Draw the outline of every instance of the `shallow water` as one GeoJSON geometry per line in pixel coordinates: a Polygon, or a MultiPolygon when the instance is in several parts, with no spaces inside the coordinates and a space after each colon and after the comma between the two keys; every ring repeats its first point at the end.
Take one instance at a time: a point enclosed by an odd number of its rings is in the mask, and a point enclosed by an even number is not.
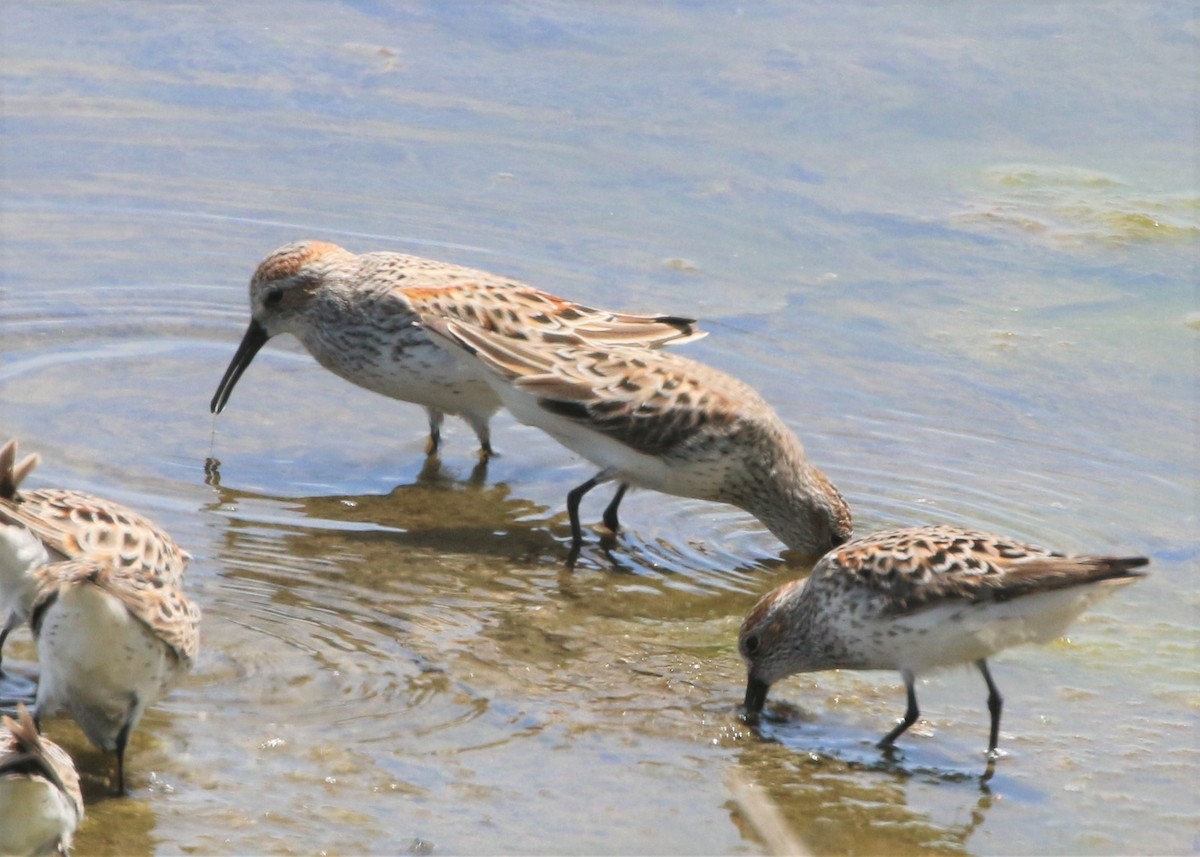
{"type": "MultiPolygon", "coordinates": [[[[4,64],[0,429],[45,459],[30,483],[88,488],[145,510],[195,555],[187,586],[205,610],[203,655],[184,685],[148,714],[131,745],[131,799],[105,798],[107,763],[66,720],[46,727],[78,757],[90,800],[78,854],[506,853],[761,853],[781,846],[753,825],[754,802],[779,809],[791,841],[818,853],[1182,853],[1200,842],[1197,633],[1197,264],[1200,198],[1194,164],[1197,15],[1188,4],[684,6],[267,4],[191,7],[117,4],[1,6],[4,64]],[[417,253],[502,272],[590,304],[696,314],[713,334],[687,351],[758,386],[854,505],[858,531],[943,519],[1067,549],[1148,554],[1154,575],[1091,611],[1061,643],[1000,655],[993,672],[1007,699],[996,776],[980,785],[987,718],[981,681],[967,669],[932,675],[920,685],[923,718],[890,759],[871,746],[904,707],[898,675],[831,673],[792,678],[772,692],[774,718],[755,736],[736,717],[744,676],[733,642],[740,618],[761,592],[804,571],[755,521],[732,509],[635,492],[621,509],[628,532],[605,543],[594,533],[574,574],[564,570],[566,491],[591,475],[588,466],[502,415],[494,427],[500,457],[476,473],[472,433],[451,420],[442,466],[426,466],[422,410],[359,391],[318,368],[293,340],[269,344],[215,422],[207,405],[246,322],[245,284],[257,261],[277,245],[304,237],[417,253]]],[[[34,652],[23,630],[7,650],[4,692],[21,692],[34,652]]],[[[605,498],[583,504],[597,521],[605,498]]]]}

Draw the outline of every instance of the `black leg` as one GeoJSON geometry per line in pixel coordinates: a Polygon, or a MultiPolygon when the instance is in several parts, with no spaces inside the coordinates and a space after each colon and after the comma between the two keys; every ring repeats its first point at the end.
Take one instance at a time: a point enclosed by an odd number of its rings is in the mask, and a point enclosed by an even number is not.
{"type": "Polygon", "coordinates": [[[124,758],[130,731],[131,723],[128,719],[117,734],[115,751],[116,757],[116,783],[113,796],[123,796],[127,794],[125,786],[124,765],[124,758]]]}
{"type": "Polygon", "coordinates": [[[479,442],[478,458],[481,462],[485,463],[496,454],[491,444],[490,437],[490,423],[487,415],[471,412],[467,412],[459,415],[474,431],[479,442]]]}
{"type": "Polygon", "coordinates": [[[884,748],[892,746],[895,740],[910,727],[919,718],[919,711],[915,693],[914,680],[914,674],[907,670],[902,670],[902,675],[907,691],[907,708],[903,720],[880,741],[877,746],[884,748]]]}
{"type": "Polygon", "coordinates": [[[3,671],[2,667],[3,647],[8,636],[12,628],[12,624],[6,624],[4,628],[0,632],[0,676],[3,676],[3,671]]]}
{"type": "Polygon", "coordinates": [[[603,513],[602,519],[604,524],[612,533],[617,534],[620,530],[620,525],[618,517],[618,508],[628,488],[628,483],[622,482],[619,486],[610,503],[603,513]]]}
{"type": "Polygon", "coordinates": [[[991,676],[986,660],[980,659],[976,663],[983,676],[989,690],[988,707],[991,717],[990,736],[988,750],[989,754],[995,753],[998,743],[998,733],[1003,700],[991,676]]]}
{"type": "Polygon", "coordinates": [[[567,506],[572,532],[572,544],[566,564],[568,568],[573,568],[581,550],[582,544],[582,530],[579,518],[579,505],[584,495],[598,485],[608,480],[609,476],[603,471],[570,491],[567,496],[567,506]]]}
{"type": "Polygon", "coordinates": [[[444,418],[443,413],[431,408],[427,410],[429,421],[429,437],[426,446],[426,456],[432,456],[437,454],[440,448],[440,429],[444,418]]]}

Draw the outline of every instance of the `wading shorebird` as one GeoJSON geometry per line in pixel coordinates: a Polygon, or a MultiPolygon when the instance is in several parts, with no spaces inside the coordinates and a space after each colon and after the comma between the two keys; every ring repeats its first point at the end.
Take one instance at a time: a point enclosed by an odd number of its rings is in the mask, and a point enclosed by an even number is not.
{"type": "Polygon", "coordinates": [[[0,623],[0,656],[8,633],[25,622],[39,583],[32,571],[42,562],[87,558],[140,569],[145,576],[181,587],[189,557],[164,530],[142,515],[114,501],[70,489],[48,488],[20,491],[22,482],[41,460],[35,453],[17,462],[17,442],[14,438],[0,447],[0,623]],[[49,557],[34,564],[44,550],[49,557]],[[27,530],[36,538],[30,541],[23,533],[27,530]]]}
{"type": "Polygon", "coordinates": [[[73,835],[85,814],[79,778],[70,756],[58,745],[41,735],[24,705],[19,704],[16,719],[5,716],[0,721],[0,855],[66,855],[70,849],[73,835]]]}
{"type": "Polygon", "coordinates": [[[391,252],[355,254],[328,242],[304,241],[281,246],[257,267],[249,286],[251,322],[211,401],[211,412],[220,414],[243,372],[270,337],[291,332],[321,365],[343,379],[382,395],[422,405],[428,413],[430,433],[426,451],[430,456],[439,451],[443,414],[457,415],[468,423],[479,439],[482,459],[492,454],[489,421],[502,404],[489,386],[462,369],[457,360],[432,343],[424,329],[414,323],[422,315],[452,319],[514,339],[551,342],[568,341],[653,348],[692,341],[705,335],[692,319],[661,315],[620,313],[581,305],[498,275],[433,260],[391,252]]]}
{"type": "Polygon", "coordinates": [[[171,537],[147,519],[121,505],[80,492],[61,489],[18,490],[21,483],[39,461],[35,454],[17,463],[15,440],[0,448],[0,606],[8,617],[5,632],[27,619],[36,640],[40,671],[36,700],[36,721],[65,708],[96,747],[116,755],[115,793],[125,793],[124,756],[128,739],[147,707],[165,695],[193,663],[198,647],[199,610],[181,590],[187,556],[171,537]]]}
{"type": "Polygon", "coordinates": [[[147,708],[164,696],[192,666],[198,649],[200,612],[178,587],[149,577],[140,568],[86,559],[48,563],[35,570],[40,586],[28,617],[37,643],[40,672],[36,701],[37,722],[63,709],[69,712],[92,744],[116,758],[115,794],[125,794],[125,753],[128,740],[147,708]]]}
{"type": "Polygon", "coordinates": [[[486,381],[517,420],[543,430],[600,468],[598,473],[568,493],[567,505],[573,535],[568,565],[576,561],[583,541],[578,509],[582,496],[601,483],[617,479],[622,484],[602,519],[611,530],[618,531],[617,507],[627,485],[740,507],[757,518],[788,547],[813,558],[847,541],[852,533],[851,511],[827,477],[807,460],[802,445],[763,398],[747,384],[702,363],[666,351],[518,341],[442,318],[425,318],[423,324],[464,361],[475,361],[477,375],[486,381]]]}
{"type": "Polygon", "coordinates": [[[946,526],[928,526],[884,531],[851,542],[823,556],[807,579],[788,582],[765,595],[744,619],[737,644],[749,670],[744,707],[750,718],[758,717],[772,684],[795,673],[840,669],[900,671],[907,691],[907,710],[902,720],[878,744],[887,748],[920,717],[914,687],[915,676],[929,670],[959,664],[975,664],[986,681],[991,722],[988,752],[994,756],[998,741],[1002,701],[985,659],[1004,649],[1027,642],[1044,643],[1061,636],[1073,620],[1095,602],[1145,574],[1133,570],[1149,564],[1145,557],[1069,556],[1004,537],[946,526]]]}

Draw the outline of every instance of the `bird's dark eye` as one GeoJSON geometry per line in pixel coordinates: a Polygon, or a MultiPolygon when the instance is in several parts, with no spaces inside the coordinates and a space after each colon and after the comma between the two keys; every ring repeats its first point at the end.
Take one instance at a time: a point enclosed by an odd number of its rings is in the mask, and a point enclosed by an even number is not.
{"type": "Polygon", "coordinates": [[[283,295],[283,290],[277,287],[269,290],[265,296],[264,301],[264,306],[271,307],[278,305],[282,299],[283,295]]]}
{"type": "Polygon", "coordinates": [[[759,636],[751,634],[745,638],[742,645],[743,653],[748,656],[754,655],[758,651],[760,644],[759,636]]]}

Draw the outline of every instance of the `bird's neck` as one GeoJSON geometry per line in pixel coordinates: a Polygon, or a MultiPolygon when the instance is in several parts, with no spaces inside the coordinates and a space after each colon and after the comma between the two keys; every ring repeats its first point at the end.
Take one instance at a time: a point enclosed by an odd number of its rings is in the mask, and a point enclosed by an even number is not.
{"type": "Polygon", "coordinates": [[[747,496],[748,502],[742,506],[757,518],[789,548],[815,558],[821,556],[833,546],[836,534],[842,542],[850,535],[850,513],[839,493],[821,471],[807,462],[800,444],[790,432],[785,429],[776,446],[776,453],[760,473],[753,474],[758,484],[747,496]]]}

